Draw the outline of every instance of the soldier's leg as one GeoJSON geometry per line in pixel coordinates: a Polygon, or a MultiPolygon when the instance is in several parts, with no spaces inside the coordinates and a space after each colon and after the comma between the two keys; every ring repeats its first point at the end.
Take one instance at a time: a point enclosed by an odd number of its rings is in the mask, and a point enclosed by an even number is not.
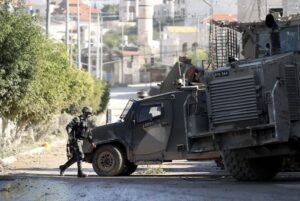
{"type": "Polygon", "coordinates": [[[63,176],[66,169],[76,162],[77,160],[77,158],[73,156],[63,165],[59,166],[60,171],[60,175],[63,176]]]}
{"type": "Polygon", "coordinates": [[[60,171],[60,175],[63,176],[66,169],[76,162],[77,160],[77,144],[73,142],[69,142],[70,144],[70,149],[71,155],[72,157],[63,165],[59,166],[60,171]]]}
{"type": "Polygon", "coordinates": [[[84,158],[84,153],[82,148],[83,144],[83,141],[82,140],[78,140],[77,142],[78,148],[78,153],[77,157],[78,156],[77,160],[78,172],[78,177],[86,177],[87,175],[83,173],[82,168],[82,161],[84,158]]]}

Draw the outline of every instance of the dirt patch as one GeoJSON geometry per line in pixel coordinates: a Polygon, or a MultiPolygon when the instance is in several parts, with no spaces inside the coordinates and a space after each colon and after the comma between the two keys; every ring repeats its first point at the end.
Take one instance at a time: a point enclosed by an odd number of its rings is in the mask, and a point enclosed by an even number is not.
{"type": "Polygon", "coordinates": [[[3,175],[4,173],[4,165],[0,160],[0,175],[3,175]]]}

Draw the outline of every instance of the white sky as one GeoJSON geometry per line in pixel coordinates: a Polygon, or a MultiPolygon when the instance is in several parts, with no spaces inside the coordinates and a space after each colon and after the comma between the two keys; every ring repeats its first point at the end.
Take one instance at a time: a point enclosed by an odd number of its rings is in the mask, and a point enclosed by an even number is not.
{"type": "MultiPolygon", "coordinates": [[[[213,0],[214,7],[214,11],[217,12],[227,12],[236,13],[237,11],[237,0],[213,0]]],[[[115,4],[119,3],[120,0],[94,0],[92,1],[98,2],[104,4],[115,4]]],[[[46,0],[30,0],[34,3],[39,4],[45,4],[46,2],[46,0]]],[[[57,1],[62,1],[60,0],[54,0],[57,1]]],[[[201,1],[203,0],[198,0],[201,1]]]]}

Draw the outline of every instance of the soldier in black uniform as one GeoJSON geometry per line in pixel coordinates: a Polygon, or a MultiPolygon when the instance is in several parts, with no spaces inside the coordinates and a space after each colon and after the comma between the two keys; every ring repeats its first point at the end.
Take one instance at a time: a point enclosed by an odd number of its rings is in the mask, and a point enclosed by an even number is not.
{"type": "Polygon", "coordinates": [[[60,171],[60,175],[63,176],[66,169],[76,162],[77,162],[78,170],[78,177],[86,177],[87,175],[83,173],[82,168],[82,160],[84,159],[84,155],[82,147],[83,145],[83,140],[86,139],[91,143],[94,148],[96,147],[96,146],[93,141],[90,129],[88,127],[87,122],[88,118],[92,115],[92,109],[89,107],[84,107],[82,110],[82,115],[76,117],[67,125],[66,129],[68,134],[71,153],[71,158],[63,165],[59,166],[60,171]]]}

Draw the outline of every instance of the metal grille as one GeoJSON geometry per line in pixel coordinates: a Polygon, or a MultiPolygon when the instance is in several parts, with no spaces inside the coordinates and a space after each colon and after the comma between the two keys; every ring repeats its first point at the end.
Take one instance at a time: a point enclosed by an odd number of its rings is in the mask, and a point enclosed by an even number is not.
{"type": "Polygon", "coordinates": [[[255,87],[254,76],[249,76],[222,81],[214,81],[210,83],[210,90],[211,110],[212,122],[214,125],[219,124],[256,119],[258,118],[257,109],[256,91],[255,87]]]}
{"type": "Polygon", "coordinates": [[[229,57],[236,58],[239,56],[238,51],[237,32],[234,30],[230,29],[226,27],[221,27],[217,25],[213,25],[211,30],[212,32],[210,35],[210,57],[213,69],[217,69],[227,64],[229,59],[229,57]]]}
{"type": "Polygon", "coordinates": [[[286,65],[285,68],[285,76],[287,91],[288,99],[288,103],[290,115],[290,120],[294,121],[299,120],[299,98],[297,86],[298,81],[297,74],[296,66],[292,65],[286,65]]]}

